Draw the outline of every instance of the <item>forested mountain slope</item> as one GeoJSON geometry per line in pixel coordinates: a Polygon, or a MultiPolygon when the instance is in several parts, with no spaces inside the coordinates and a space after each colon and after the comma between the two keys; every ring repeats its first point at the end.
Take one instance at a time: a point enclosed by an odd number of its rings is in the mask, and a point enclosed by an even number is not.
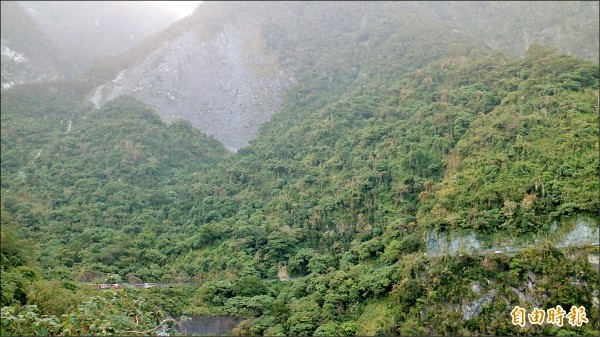
{"type": "MultiPolygon", "coordinates": [[[[226,156],[226,150],[215,141],[208,138],[185,121],[178,121],[166,127],[153,111],[133,99],[124,97],[91,114],[75,116],[52,111],[49,101],[42,101],[40,106],[15,102],[13,92],[2,96],[3,202],[19,222],[41,239],[37,242],[48,242],[48,247],[55,253],[45,252],[44,257],[51,265],[64,265],[66,260],[71,259],[76,263],[84,259],[80,245],[93,243],[87,235],[106,237],[119,236],[130,230],[133,236],[149,225],[148,220],[156,221],[157,214],[150,212],[151,205],[172,205],[179,188],[185,188],[186,181],[199,172],[205,173],[214,162],[226,156]],[[28,139],[27,146],[23,144],[23,137],[28,139]],[[60,242],[70,247],[65,249],[60,242]],[[132,212],[140,216],[131,217],[132,212]]],[[[113,247],[104,242],[98,246],[104,251],[103,256],[113,262],[127,252],[122,245],[113,247]]],[[[177,213],[185,212],[186,205],[174,206],[172,217],[177,213]]],[[[189,189],[178,197],[188,202],[191,198],[189,189]]],[[[170,212],[165,213],[159,217],[168,217],[170,212]]],[[[87,263],[97,261],[97,256],[87,263]]]]}
{"type": "Polygon", "coordinates": [[[448,39],[448,24],[426,15],[433,3],[385,3],[386,16],[367,3],[350,3],[348,14],[333,3],[310,4],[293,2],[268,5],[214,3],[119,59],[109,59],[72,81],[22,85],[3,92],[1,100],[2,286],[2,329],[5,334],[153,334],[167,314],[230,314],[244,317],[233,335],[594,335],[598,329],[598,245],[580,244],[559,248],[557,244],[577,221],[598,232],[599,150],[598,63],[560,53],[551,46],[532,44],[519,58],[478,46],[476,34],[448,39]],[[96,107],[88,101],[97,86],[169,36],[174,39],[204,17],[199,39],[223,33],[225,16],[235,24],[281,28],[254,31],[282,69],[294,69],[294,83],[281,92],[282,107],[260,129],[258,137],[234,154],[188,122],[177,118],[165,124],[163,113],[127,94],[96,107]],[[482,245],[492,247],[500,238],[533,243],[511,253],[428,255],[428,241],[433,232],[449,236],[470,232],[482,245]],[[589,322],[580,326],[512,325],[510,311],[517,305],[527,309],[584,306],[589,322]],[[89,290],[77,282],[114,282],[188,283],[193,286],[117,292],[89,290]],[[325,18],[333,20],[338,30],[327,32],[325,18]],[[260,24],[244,22],[249,14],[262,18],[260,24]],[[267,21],[259,15],[265,7],[273,15],[267,21]],[[292,280],[280,282],[277,276],[288,274],[292,280]]]}
{"type": "MultiPolygon", "coordinates": [[[[3,159],[2,201],[6,212],[21,225],[20,231],[41,246],[39,262],[44,268],[69,268],[82,280],[92,280],[103,272],[117,273],[127,280],[204,282],[195,295],[182,301],[177,311],[227,313],[256,317],[241,325],[242,333],[314,334],[346,327],[348,334],[399,333],[516,333],[502,313],[518,303],[510,294],[525,277],[557,289],[548,293],[519,295],[541,304],[569,306],[571,300],[587,305],[590,318],[598,314],[592,299],[597,293],[597,274],[588,263],[586,251],[565,255],[548,245],[506,257],[460,257],[431,261],[423,257],[424,241],[429,228],[450,231],[465,227],[486,234],[547,236],[552,220],[564,226],[584,215],[596,227],[598,158],[597,65],[557,54],[544,47],[534,47],[522,61],[499,56],[466,59],[459,65],[443,60],[398,79],[397,83],[386,88],[365,86],[318,110],[290,99],[290,105],[274,118],[253,145],[219,164],[199,158],[223,158],[224,152],[212,154],[206,139],[178,155],[171,150],[188,145],[193,129],[187,123],[175,123],[167,128],[156,115],[131,99],[120,99],[80,119],[70,131],[66,124],[51,137],[38,157],[37,146],[29,149],[30,160],[17,172],[3,159]],[[486,312],[469,311],[467,298],[479,298],[461,287],[479,286],[490,280],[480,295],[497,303],[486,312]],[[281,265],[301,281],[269,287],[261,279],[274,279],[281,265]],[[558,276],[586,281],[584,285],[556,284],[558,276]],[[569,148],[574,154],[551,162],[554,151],[569,148]],[[461,314],[465,322],[441,323],[437,318],[461,314]],[[447,277],[448,268],[457,268],[470,277],[447,277]],[[408,310],[417,303],[428,310],[429,316],[408,310]],[[488,175],[494,189],[477,181],[480,175],[488,175]],[[309,311],[312,318],[306,322],[293,318],[309,311]],[[374,310],[384,317],[376,322],[367,316],[374,310]],[[342,291],[348,292],[342,298],[327,298],[342,291]],[[471,323],[473,314],[486,328],[471,323]],[[540,164],[540,153],[550,158],[540,164]],[[499,275],[510,272],[508,281],[499,275]]],[[[3,129],[3,157],[17,140],[12,143],[3,129]]],[[[541,328],[544,334],[557,333],[548,326],[541,328]]],[[[3,119],[12,111],[3,107],[3,119]]]]}

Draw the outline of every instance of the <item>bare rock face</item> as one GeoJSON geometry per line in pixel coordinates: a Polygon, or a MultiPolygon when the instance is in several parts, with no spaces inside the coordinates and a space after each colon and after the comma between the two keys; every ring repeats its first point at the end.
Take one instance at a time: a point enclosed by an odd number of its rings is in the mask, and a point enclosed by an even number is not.
{"type": "Polygon", "coordinates": [[[478,316],[481,312],[483,304],[488,303],[492,303],[496,294],[496,291],[492,289],[492,290],[488,291],[485,295],[474,301],[469,303],[463,303],[462,308],[463,320],[470,320],[478,316]]]}
{"type": "Polygon", "coordinates": [[[175,118],[183,118],[221,142],[232,151],[236,151],[258,136],[260,125],[268,121],[274,113],[278,111],[283,101],[283,94],[288,85],[285,74],[277,65],[276,58],[265,51],[264,44],[258,28],[247,25],[235,27],[230,24],[225,24],[220,32],[209,37],[202,37],[194,30],[185,31],[176,39],[169,41],[133,66],[121,72],[114,80],[99,87],[93,95],[91,100],[97,107],[105,102],[126,94],[131,95],[151,106],[155,107],[166,122],[170,122],[175,118]]]}

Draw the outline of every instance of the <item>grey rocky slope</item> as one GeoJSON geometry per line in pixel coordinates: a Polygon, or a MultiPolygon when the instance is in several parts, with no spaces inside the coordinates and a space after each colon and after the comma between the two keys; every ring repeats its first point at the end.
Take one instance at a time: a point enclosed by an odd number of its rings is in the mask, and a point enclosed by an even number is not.
{"type": "Polygon", "coordinates": [[[282,103],[282,96],[290,80],[277,67],[276,60],[261,47],[264,43],[254,27],[227,25],[220,33],[207,40],[202,40],[195,31],[188,31],[178,36],[175,40],[169,41],[133,66],[120,72],[114,80],[99,87],[92,97],[93,103],[98,106],[123,94],[130,94],[159,110],[165,120],[170,121],[175,118],[184,118],[217,139],[230,149],[234,151],[248,144],[250,140],[258,136],[259,126],[266,122],[279,108],[282,103]]]}

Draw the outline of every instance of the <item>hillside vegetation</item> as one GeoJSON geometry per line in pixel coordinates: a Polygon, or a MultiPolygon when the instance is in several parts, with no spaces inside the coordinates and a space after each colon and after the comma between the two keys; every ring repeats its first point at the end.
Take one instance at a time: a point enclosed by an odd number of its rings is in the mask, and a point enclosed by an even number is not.
{"type": "MultiPolygon", "coordinates": [[[[426,8],[417,6],[407,13],[391,10],[402,4],[385,3],[391,14],[377,17],[375,9],[359,2],[347,5],[366,22],[362,33],[331,3],[288,3],[267,8],[279,14],[266,21],[264,34],[267,45],[279,51],[282,63],[297,70],[297,84],[287,94],[283,109],[263,126],[260,137],[234,155],[182,119],[167,126],[153,109],[127,95],[94,110],[84,99],[95,81],[109,73],[115,59],[86,73],[91,77],[72,81],[23,85],[3,92],[1,100],[2,335],[142,335],[153,334],[169,314],[228,314],[245,318],[232,333],[238,335],[592,335],[598,331],[598,269],[589,259],[598,255],[598,246],[555,248],[553,224],[563,231],[579,218],[598,228],[599,158],[598,63],[560,53],[553,47],[533,43],[519,58],[472,44],[467,37],[450,41],[442,32],[447,23],[425,16],[426,8]],[[537,244],[510,254],[427,256],[426,241],[432,231],[446,234],[472,232],[484,243],[500,238],[537,238],[537,244]],[[517,305],[526,309],[585,306],[589,322],[580,326],[547,324],[519,326],[511,323],[510,311],[517,305]],[[85,283],[113,282],[177,284],[172,288],[143,290],[97,291],[85,283]],[[329,17],[338,30],[322,35],[323,17],[329,17]],[[294,22],[289,19],[306,11],[314,21],[294,22]],[[291,281],[279,281],[281,271],[288,272],[291,281]],[[401,28],[388,29],[395,17],[401,28]],[[425,19],[406,20],[414,12],[425,19]]],[[[187,18],[185,24],[203,16],[215,18],[205,25],[218,30],[222,14],[215,3],[204,13],[187,18]]],[[[229,11],[232,20],[241,20],[261,9],[247,3],[229,11]]]]}

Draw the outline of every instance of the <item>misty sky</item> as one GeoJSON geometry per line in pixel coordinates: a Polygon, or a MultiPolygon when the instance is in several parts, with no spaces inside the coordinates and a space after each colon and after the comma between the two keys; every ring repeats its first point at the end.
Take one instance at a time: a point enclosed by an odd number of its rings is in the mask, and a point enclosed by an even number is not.
{"type": "Polygon", "coordinates": [[[198,4],[203,1],[156,1],[157,5],[166,9],[167,9],[176,14],[181,18],[193,13],[198,4]]]}

